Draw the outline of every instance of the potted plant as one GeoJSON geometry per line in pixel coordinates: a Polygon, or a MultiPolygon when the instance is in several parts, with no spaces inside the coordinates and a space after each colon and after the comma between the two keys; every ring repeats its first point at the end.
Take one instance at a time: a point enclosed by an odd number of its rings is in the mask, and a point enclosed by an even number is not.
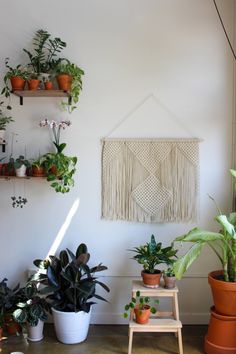
{"type": "MultiPolygon", "coordinates": [[[[130,316],[133,316],[133,312],[135,315],[135,321],[140,324],[144,324],[148,323],[151,313],[155,314],[157,310],[155,306],[151,306],[150,301],[150,297],[141,297],[140,295],[140,291],[137,291],[135,297],[132,297],[130,302],[129,303],[125,305],[124,310],[125,310],[124,314],[124,318],[128,318],[130,311],[130,316]]],[[[154,304],[159,304],[159,300],[154,300],[154,304]]]]}
{"type": "MultiPolygon", "coordinates": [[[[4,143],[5,141],[5,133],[7,124],[11,123],[9,122],[14,122],[14,121],[11,116],[6,115],[4,111],[3,110],[4,106],[4,102],[2,100],[0,103],[0,143],[4,143]]],[[[12,107],[8,106],[5,108],[9,109],[12,107]]]]}
{"type": "Polygon", "coordinates": [[[49,255],[49,259],[43,260],[35,260],[34,263],[40,270],[32,277],[31,281],[39,282],[47,286],[40,292],[47,294],[47,301],[49,301],[52,309],[54,324],[58,340],[66,344],[78,343],[84,341],[87,336],[89,326],[91,311],[91,307],[95,302],[91,299],[96,298],[100,300],[106,301],[104,298],[96,293],[96,285],[101,286],[105,291],[109,292],[109,288],[95,277],[95,273],[103,271],[108,268],[100,264],[94,267],[89,267],[88,263],[90,255],[85,244],[80,244],[77,249],[75,254],[68,249],[61,251],[59,257],[49,255]]]}
{"type": "Polygon", "coordinates": [[[46,300],[40,296],[37,287],[36,283],[30,281],[25,287],[21,289],[21,293],[20,302],[17,303],[17,309],[13,312],[13,316],[16,321],[22,326],[26,326],[28,334],[28,340],[33,341],[40,341],[43,337],[43,329],[44,321],[47,320],[47,313],[50,312],[50,307],[46,300]]]}
{"type": "Polygon", "coordinates": [[[60,89],[64,91],[67,91],[69,95],[69,99],[68,102],[63,101],[62,103],[62,107],[68,110],[70,114],[76,107],[77,102],[78,103],[80,93],[82,89],[82,76],[84,75],[84,71],[75,64],[67,60],[67,62],[66,63],[60,62],[56,70],[57,76],[56,76],[59,88],[60,89]]]}
{"type": "Polygon", "coordinates": [[[29,91],[30,90],[38,90],[39,88],[40,80],[38,78],[38,74],[37,74],[33,72],[32,71],[29,75],[29,77],[27,81],[29,91]]]}
{"type": "Polygon", "coordinates": [[[151,240],[144,245],[142,245],[131,250],[137,254],[132,258],[144,267],[141,273],[143,280],[144,285],[150,287],[158,287],[160,283],[161,275],[161,271],[155,268],[159,264],[165,263],[168,264],[172,258],[176,257],[177,250],[174,250],[172,246],[167,247],[163,248],[161,242],[157,243],[154,236],[155,235],[151,235],[151,240]]]}
{"type": "Polygon", "coordinates": [[[63,58],[58,58],[58,54],[66,47],[66,43],[59,38],[52,38],[51,34],[42,29],[36,31],[33,40],[33,53],[26,49],[22,49],[28,56],[30,63],[28,64],[43,82],[49,81],[49,75],[54,72],[56,68],[63,58]]]}
{"type": "Polygon", "coordinates": [[[45,165],[47,157],[44,154],[37,159],[32,162],[32,176],[35,177],[43,177],[47,174],[46,173],[45,165]]]}
{"type": "Polygon", "coordinates": [[[39,123],[40,127],[48,127],[51,129],[53,137],[53,143],[56,149],[56,153],[48,153],[44,155],[45,163],[45,167],[47,176],[47,180],[51,183],[51,187],[55,189],[56,192],[65,193],[69,192],[71,187],[74,186],[74,182],[73,175],[75,174],[76,170],[77,157],[66,156],[63,152],[66,146],[66,143],[60,143],[60,139],[61,129],[65,129],[72,124],[70,121],[63,121],[59,122],[53,121],[50,122],[48,119],[44,119],[39,123]]]}
{"type": "Polygon", "coordinates": [[[19,155],[19,157],[14,161],[14,165],[17,178],[18,177],[25,177],[26,175],[27,168],[31,167],[29,162],[23,155],[19,155]]]}
{"type": "MultiPolygon", "coordinates": [[[[192,246],[184,255],[175,262],[174,269],[177,279],[181,279],[183,275],[191,265],[199,256],[204,246],[209,246],[211,250],[215,253],[221,264],[222,269],[210,272],[208,275],[208,281],[210,285],[214,302],[214,305],[211,310],[211,317],[207,335],[205,339],[205,352],[209,354],[221,352],[233,352],[235,348],[236,314],[236,226],[236,213],[230,213],[228,216],[223,214],[217,206],[219,214],[215,218],[220,228],[220,232],[214,232],[197,228],[192,229],[185,235],[177,237],[173,242],[191,242],[192,246]]],[[[236,177],[236,171],[231,170],[232,175],[236,177]]]]}
{"type": "Polygon", "coordinates": [[[28,77],[28,73],[26,69],[19,64],[14,68],[9,65],[9,58],[5,58],[5,65],[8,70],[4,77],[4,83],[5,85],[1,93],[2,94],[9,98],[12,91],[20,90],[24,90],[25,84],[28,77]],[[9,80],[11,84],[11,89],[9,86],[9,80]]]}
{"type": "Polygon", "coordinates": [[[20,288],[19,284],[15,287],[12,290],[7,284],[7,280],[5,277],[0,283],[0,312],[1,324],[1,328],[6,328],[7,332],[10,334],[15,334],[19,333],[21,329],[18,323],[14,320],[13,315],[12,315],[16,307],[16,305],[19,299],[20,293],[20,288]]]}
{"type": "Polygon", "coordinates": [[[168,267],[168,268],[163,270],[163,274],[164,284],[165,288],[169,289],[173,289],[176,285],[176,280],[174,268],[174,262],[173,264],[168,267]]]}

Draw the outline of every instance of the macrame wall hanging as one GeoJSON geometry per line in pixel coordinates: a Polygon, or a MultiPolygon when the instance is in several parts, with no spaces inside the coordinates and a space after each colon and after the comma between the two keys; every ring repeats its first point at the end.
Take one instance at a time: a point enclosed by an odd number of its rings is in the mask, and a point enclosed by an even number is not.
{"type": "Polygon", "coordinates": [[[136,222],[147,222],[151,223],[166,222],[182,222],[195,221],[197,217],[197,213],[199,177],[198,169],[199,167],[199,139],[166,139],[154,138],[150,139],[138,138],[108,138],[102,139],[102,218],[109,220],[122,220],[136,222]]]}

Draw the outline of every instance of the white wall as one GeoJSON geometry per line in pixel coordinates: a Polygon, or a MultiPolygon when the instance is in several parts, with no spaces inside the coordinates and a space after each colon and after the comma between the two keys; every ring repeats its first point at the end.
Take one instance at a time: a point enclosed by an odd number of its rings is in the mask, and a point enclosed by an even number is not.
{"type": "MultiPolygon", "coordinates": [[[[45,257],[64,223],[74,203],[79,199],[80,204],[70,221],[59,248],[70,247],[73,251],[80,242],[88,243],[92,264],[102,262],[109,267],[105,279],[110,286],[109,304],[97,304],[93,311],[93,323],[119,323],[123,321],[120,315],[129,296],[131,280],[139,275],[141,269],[132,259],[128,249],[148,241],[152,232],[165,246],[176,237],[192,228],[196,224],[145,224],[105,221],[100,219],[101,190],[100,185],[101,158],[100,139],[105,136],[149,95],[154,95],[158,102],[151,97],[114,132],[112,136],[121,137],[153,136],[158,137],[198,137],[203,139],[200,148],[200,200],[198,225],[205,228],[218,229],[212,219],[216,212],[213,204],[208,198],[207,193],[215,197],[222,209],[227,212],[231,205],[229,169],[231,165],[231,158],[233,102],[233,59],[211,1],[201,0],[72,0],[68,2],[55,0],[27,1],[2,0],[0,18],[0,72],[4,73],[4,57],[10,57],[12,65],[18,64],[26,59],[21,49],[29,47],[33,33],[40,28],[48,30],[52,35],[62,37],[68,44],[64,54],[86,71],[79,109],[69,116],[58,109],[58,99],[25,99],[24,105],[20,107],[18,97],[12,97],[14,123],[9,127],[8,134],[12,132],[19,134],[14,145],[14,156],[27,150],[27,157],[34,157],[50,148],[49,133],[37,126],[39,120],[45,117],[52,119],[70,118],[73,125],[63,133],[62,141],[67,142],[67,152],[78,156],[79,160],[75,188],[67,195],[59,195],[50,189],[46,181],[0,181],[1,200],[0,207],[1,228],[0,269],[0,278],[7,277],[11,284],[24,279],[28,268],[32,268],[32,259],[45,257]],[[10,200],[12,194],[25,193],[29,201],[23,210],[13,209],[10,200]]],[[[209,249],[205,251],[201,258],[191,269],[183,280],[179,282],[181,319],[186,323],[207,323],[209,308],[212,302],[206,276],[210,270],[220,267],[209,249]]],[[[228,31],[232,39],[233,28],[234,0],[219,0],[218,4],[228,31]]]]}

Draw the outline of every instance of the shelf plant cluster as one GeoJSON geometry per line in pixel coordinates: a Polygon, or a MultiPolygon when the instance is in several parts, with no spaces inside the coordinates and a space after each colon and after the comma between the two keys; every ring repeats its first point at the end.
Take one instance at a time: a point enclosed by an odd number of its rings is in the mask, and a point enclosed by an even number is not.
{"type": "Polygon", "coordinates": [[[30,90],[35,92],[39,90],[52,90],[58,89],[67,92],[69,98],[68,101],[62,101],[61,106],[70,113],[76,108],[82,88],[82,76],[84,75],[84,71],[79,66],[68,59],[60,56],[61,53],[66,46],[66,42],[62,40],[58,37],[52,38],[51,34],[44,30],[40,29],[35,34],[33,38],[32,50],[22,49],[27,56],[28,62],[23,64],[19,64],[14,67],[10,65],[10,59],[6,57],[5,62],[6,72],[4,78],[4,86],[1,93],[7,98],[10,98],[11,92],[30,90]]]}

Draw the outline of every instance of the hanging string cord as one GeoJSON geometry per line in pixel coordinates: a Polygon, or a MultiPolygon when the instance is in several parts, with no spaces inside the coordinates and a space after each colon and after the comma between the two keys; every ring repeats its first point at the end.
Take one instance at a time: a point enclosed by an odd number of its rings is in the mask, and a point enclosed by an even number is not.
{"type": "Polygon", "coordinates": [[[235,60],[236,60],[236,55],[234,51],[233,47],[231,43],[228,35],[225,28],[223,21],[218,8],[215,0],[213,0],[217,13],[221,23],[223,29],[229,45],[232,52],[235,60]]]}

